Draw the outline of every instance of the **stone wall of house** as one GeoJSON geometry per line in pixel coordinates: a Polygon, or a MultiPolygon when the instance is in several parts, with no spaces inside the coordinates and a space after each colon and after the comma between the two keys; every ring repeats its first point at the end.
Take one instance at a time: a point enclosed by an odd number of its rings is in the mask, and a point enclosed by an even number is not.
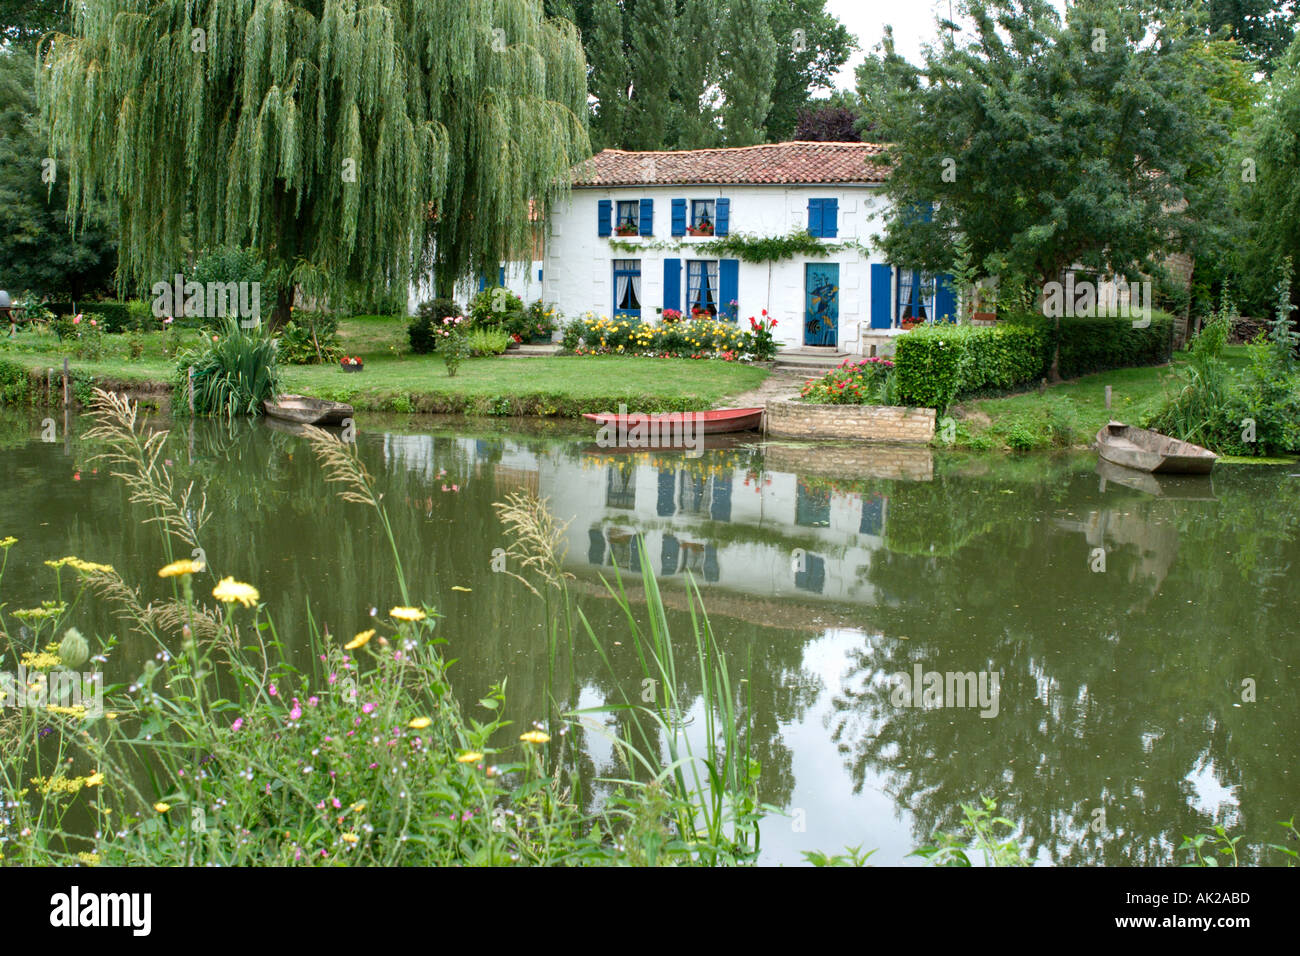
{"type": "Polygon", "coordinates": [[[818,405],[786,400],[772,400],[766,404],[765,427],[768,434],[777,437],[848,440],[911,444],[926,444],[933,439],[935,432],[935,411],[931,409],[864,405],[818,405]]]}

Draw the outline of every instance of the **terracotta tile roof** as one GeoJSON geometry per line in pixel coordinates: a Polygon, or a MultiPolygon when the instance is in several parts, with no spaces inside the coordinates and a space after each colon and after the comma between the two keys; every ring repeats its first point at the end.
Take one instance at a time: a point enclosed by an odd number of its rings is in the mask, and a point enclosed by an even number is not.
{"type": "Polygon", "coordinates": [[[886,149],[883,144],[863,143],[804,142],[800,141],[745,147],[680,151],[650,151],[638,152],[606,149],[573,168],[574,187],[597,187],[630,185],[761,184],[879,183],[884,181],[888,168],[876,158],[886,149]]]}

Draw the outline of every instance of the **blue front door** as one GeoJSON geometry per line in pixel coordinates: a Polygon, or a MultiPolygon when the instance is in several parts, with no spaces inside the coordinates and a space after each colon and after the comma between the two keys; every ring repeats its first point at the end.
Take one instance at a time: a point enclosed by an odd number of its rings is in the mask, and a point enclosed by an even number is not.
{"type": "Polygon", "coordinates": [[[838,312],[839,266],[835,263],[807,263],[805,267],[805,321],[804,344],[811,346],[838,346],[838,312]]]}

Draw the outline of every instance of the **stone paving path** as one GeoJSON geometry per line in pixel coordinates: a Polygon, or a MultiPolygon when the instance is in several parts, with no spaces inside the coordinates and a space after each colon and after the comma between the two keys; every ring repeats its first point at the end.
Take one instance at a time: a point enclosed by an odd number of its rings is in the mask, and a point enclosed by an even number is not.
{"type": "Polygon", "coordinates": [[[716,407],[739,408],[762,407],[768,400],[795,397],[808,379],[818,377],[818,371],[800,372],[778,369],[772,372],[758,388],[725,399],[718,403],[716,407]]]}

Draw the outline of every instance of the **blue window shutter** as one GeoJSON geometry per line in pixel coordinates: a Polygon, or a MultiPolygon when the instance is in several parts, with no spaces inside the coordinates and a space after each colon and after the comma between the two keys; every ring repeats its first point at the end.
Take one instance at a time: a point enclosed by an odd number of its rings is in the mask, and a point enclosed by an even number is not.
{"type": "Polygon", "coordinates": [[[819,199],[810,199],[808,202],[808,232],[814,237],[820,237],[822,234],[822,201],[819,199]]]}
{"type": "Polygon", "coordinates": [[[611,200],[598,200],[598,236],[607,237],[611,235],[612,231],[611,225],[612,215],[612,204],[611,200]]]}
{"type": "Polygon", "coordinates": [[[738,259],[722,259],[719,264],[719,300],[718,309],[720,314],[725,313],[730,320],[736,321],[739,305],[733,307],[730,303],[738,298],[738,259]]]}
{"type": "Polygon", "coordinates": [[[887,329],[892,327],[891,304],[891,291],[892,269],[888,264],[872,263],[870,270],[871,292],[871,329],[887,329]]]}
{"type": "Polygon", "coordinates": [[[478,284],[478,291],[483,292],[486,287],[486,276],[480,274],[478,284]]]}
{"type": "Polygon", "coordinates": [[[497,285],[504,287],[505,285],[505,268],[503,267],[499,267],[498,274],[497,285]]]}
{"type": "Polygon", "coordinates": [[[539,268],[538,273],[538,280],[541,281],[543,280],[543,272],[544,270],[539,268]]]}
{"type": "Polygon", "coordinates": [[[644,198],[640,200],[639,221],[639,234],[642,236],[653,236],[653,199],[649,198],[644,198]]]}
{"type": "Polygon", "coordinates": [[[686,199],[673,199],[671,210],[671,234],[674,236],[684,236],[686,231],[686,199]]]}
{"type": "Polygon", "coordinates": [[[837,198],[822,199],[822,237],[833,238],[837,237],[838,202],[837,198]]]}
{"type": "Polygon", "coordinates": [[[935,306],[936,320],[955,322],[957,318],[956,298],[953,277],[948,274],[942,274],[936,277],[937,284],[936,291],[935,306]]]}
{"type": "Polygon", "coordinates": [[[677,258],[664,258],[663,309],[681,310],[681,260],[677,258]]]}
{"type": "Polygon", "coordinates": [[[720,236],[726,236],[729,232],[729,208],[730,200],[727,198],[720,198],[716,201],[715,214],[715,235],[720,236]]]}

